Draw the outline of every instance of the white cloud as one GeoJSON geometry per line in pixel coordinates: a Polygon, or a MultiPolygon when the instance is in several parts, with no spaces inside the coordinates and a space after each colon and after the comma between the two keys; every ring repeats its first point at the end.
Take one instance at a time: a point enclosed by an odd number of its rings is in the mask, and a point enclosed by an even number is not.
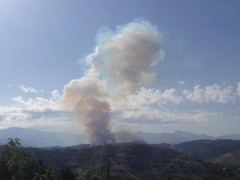
{"type": "Polygon", "coordinates": [[[52,93],[52,97],[49,98],[49,99],[41,97],[37,97],[33,99],[34,98],[29,98],[25,100],[21,96],[15,97],[12,98],[12,100],[16,102],[18,106],[25,110],[30,111],[36,112],[51,111],[59,111],[60,109],[60,103],[59,105],[61,98],[60,93],[56,90],[55,89],[52,93]]]}
{"type": "Polygon", "coordinates": [[[134,109],[122,112],[122,113],[117,116],[117,119],[126,120],[124,119],[131,120],[137,120],[140,124],[144,122],[150,124],[154,121],[156,123],[182,123],[186,122],[199,123],[205,122],[213,119],[217,117],[218,113],[217,112],[199,111],[178,112],[165,110],[161,110],[156,108],[145,107],[147,108],[134,109]]]}
{"type": "Polygon", "coordinates": [[[126,101],[122,103],[117,105],[113,105],[113,111],[112,116],[115,121],[113,122],[121,122],[143,124],[151,124],[155,123],[166,124],[171,123],[169,124],[192,122],[192,123],[201,122],[205,122],[217,117],[218,113],[214,112],[210,112],[201,110],[179,110],[181,109],[180,105],[173,109],[171,104],[176,104],[176,105],[180,104],[183,100],[182,96],[177,95],[176,89],[168,89],[162,92],[157,90],[142,88],[137,93],[133,95],[126,101]],[[170,105],[172,109],[165,108],[170,105]]]}
{"type": "MultiPolygon", "coordinates": [[[[197,102],[201,104],[206,103],[220,103],[224,104],[228,103],[235,102],[236,93],[233,92],[233,87],[228,85],[222,85],[215,84],[208,86],[204,87],[200,87],[200,85],[196,85],[192,90],[184,90],[181,95],[175,88],[167,89],[163,91],[152,89],[142,88],[133,95],[129,97],[129,99],[124,102],[117,104],[112,104],[112,116],[115,123],[120,122],[126,123],[147,124],[147,123],[151,124],[158,123],[162,124],[187,123],[206,122],[218,118],[222,116],[220,112],[204,110],[204,109],[197,110],[193,108],[187,110],[182,108],[182,106],[172,106],[174,105],[178,105],[184,102],[187,105],[190,101],[197,102]]],[[[240,89],[240,82],[238,85],[238,89],[240,89]]]]}
{"type": "Polygon", "coordinates": [[[183,85],[185,84],[185,81],[180,80],[179,82],[178,80],[178,84],[183,85]]]}
{"type": "Polygon", "coordinates": [[[52,98],[50,98],[51,101],[55,101],[53,100],[60,101],[61,99],[61,95],[58,90],[57,91],[56,89],[52,91],[52,98]]]}
{"type": "MultiPolygon", "coordinates": [[[[112,117],[115,125],[123,123],[129,124],[166,124],[197,123],[210,121],[213,119],[219,118],[221,114],[214,111],[187,109],[182,109],[182,106],[176,106],[183,102],[187,103],[187,100],[202,103],[214,102],[223,103],[233,102],[236,94],[232,93],[232,86],[220,86],[216,84],[213,85],[201,88],[199,85],[194,86],[193,90],[184,90],[183,94],[179,94],[176,89],[173,88],[162,91],[155,89],[142,88],[133,95],[129,97],[129,99],[123,102],[116,104],[112,104],[112,117]]],[[[38,127],[44,129],[44,127],[52,127],[57,126],[59,130],[63,127],[73,128],[82,130],[80,126],[74,122],[77,122],[73,116],[71,116],[61,109],[60,104],[62,97],[58,90],[53,90],[49,98],[40,97],[30,98],[24,98],[20,96],[12,98],[14,105],[12,106],[0,106],[0,128],[13,126],[26,127],[38,127]]],[[[240,83],[238,83],[237,93],[239,93],[240,83]]]]}
{"type": "Polygon", "coordinates": [[[4,121],[7,122],[14,121],[12,122],[25,119],[29,118],[29,115],[23,111],[22,110],[21,108],[14,106],[10,107],[6,106],[0,106],[0,121],[4,121]]]}
{"type": "Polygon", "coordinates": [[[31,128],[35,129],[52,131],[71,132],[82,133],[84,129],[83,128],[76,119],[73,114],[62,110],[61,107],[61,103],[62,97],[58,90],[53,90],[49,98],[40,97],[32,98],[24,98],[20,96],[12,98],[14,104],[7,106],[0,106],[0,129],[3,129],[11,127],[16,127],[31,128]]]}
{"type": "Polygon", "coordinates": [[[60,107],[60,103],[61,97],[60,93],[56,90],[52,91],[52,95],[49,99],[41,97],[32,98],[24,99],[24,98],[20,96],[11,98],[16,103],[12,106],[0,106],[0,122],[1,126],[11,126],[15,125],[15,126],[22,122],[26,122],[26,127],[28,123],[32,124],[33,121],[36,120],[40,119],[46,116],[50,118],[55,118],[59,115],[61,115],[62,111],[60,107]]]}
{"type": "Polygon", "coordinates": [[[33,93],[38,94],[42,92],[44,91],[42,90],[36,90],[35,88],[31,87],[24,87],[24,85],[20,85],[20,89],[25,92],[29,93],[33,93]]]}
{"type": "Polygon", "coordinates": [[[125,103],[132,106],[132,107],[136,107],[145,105],[154,104],[160,105],[168,103],[178,104],[182,102],[183,100],[183,98],[181,96],[177,95],[177,93],[176,89],[166,89],[166,90],[162,92],[159,90],[150,89],[144,88],[142,88],[133,95],[131,95],[129,99],[125,103]]]}
{"type": "Polygon", "coordinates": [[[227,86],[227,87],[221,89],[221,87],[216,84],[212,85],[214,86],[209,86],[205,88],[205,96],[206,102],[211,102],[209,101],[224,103],[233,102],[235,97],[234,98],[234,94],[232,92],[232,88],[231,86],[227,86]]]}
{"type": "Polygon", "coordinates": [[[0,121],[0,129],[5,129],[11,127],[34,128],[32,129],[34,129],[50,131],[69,132],[83,133],[84,129],[80,126],[78,121],[74,120],[76,119],[70,115],[63,116],[57,115],[54,116],[56,117],[41,116],[37,118],[33,119],[30,115],[30,117],[22,117],[20,120],[18,116],[16,120],[11,119],[13,118],[4,121],[0,121]]]}
{"type": "Polygon", "coordinates": [[[183,100],[183,98],[181,96],[177,95],[177,93],[176,89],[168,89],[164,91],[160,96],[160,100],[162,100],[166,102],[167,101],[169,101],[175,104],[180,104],[183,100]]]}
{"type": "Polygon", "coordinates": [[[186,99],[192,101],[203,103],[204,101],[204,90],[202,89],[200,89],[200,85],[196,85],[195,87],[194,85],[194,89],[193,92],[192,92],[188,90],[184,90],[183,93],[184,94],[186,99]]]}
{"type": "Polygon", "coordinates": [[[186,99],[192,101],[202,103],[207,103],[212,102],[223,103],[225,104],[234,101],[235,97],[234,93],[232,91],[232,86],[222,87],[222,89],[219,85],[215,84],[214,85],[205,87],[206,88],[200,88],[200,85],[195,85],[193,91],[188,90],[184,90],[183,93],[184,94],[186,99]]]}
{"type": "Polygon", "coordinates": [[[156,105],[154,101],[150,102],[143,104],[144,103],[136,104],[140,102],[134,102],[136,103],[134,104],[128,101],[121,106],[119,106],[113,110],[113,115],[112,115],[115,122],[122,122],[122,121],[130,123],[147,124],[159,123],[160,124],[174,124],[178,123],[179,124],[188,122],[195,123],[200,123],[212,120],[216,118],[219,114],[220,113],[214,112],[210,112],[202,110],[192,110],[184,111],[177,109],[176,110],[168,109],[162,105],[156,105]]]}

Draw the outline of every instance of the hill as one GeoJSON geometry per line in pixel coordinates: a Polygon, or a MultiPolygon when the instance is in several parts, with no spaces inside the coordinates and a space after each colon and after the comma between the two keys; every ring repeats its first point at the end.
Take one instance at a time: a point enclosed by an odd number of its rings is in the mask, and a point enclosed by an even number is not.
{"type": "Polygon", "coordinates": [[[228,135],[225,135],[217,137],[219,139],[227,139],[236,140],[240,140],[240,134],[232,134],[228,135]]]}
{"type": "Polygon", "coordinates": [[[195,158],[201,159],[205,161],[212,159],[224,154],[235,151],[240,150],[240,141],[228,140],[224,140],[218,139],[220,140],[199,140],[186,142],[174,145],[173,144],[173,149],[174,149],[187,155],[191,156],[195,158]]]}
{"type": "Polygon", "coordinates": [[[205,135],[201,135],[190,133],[191,132],[178,131],[171,133],[148,133],[139,131],[135,133],[142,137],[143,137],[146,142],[150,144],[157,144],[164,143],[173,144],[180,143],[188,141],[203,139],[214,139],[214,137],[209,136],[205,135]]]}
{"type": "Polygon", "coordinates": [[[121,168],[142,179],[201,179],[208,178],[210,179],[233,178],[240,174],[240,171],[236,168],[230,168],[201,161],[188,156],[174,150],[153,146],[146,144],[134,144],[132,145],[117,145],[95,146],[90,148],[70,149],[71,148],[52,150],[48,150],[33,148],[29,148],[27,149],[32,155],[43,159],[44,163],[53,165],[60,168],[68,166],[75,169],[82,179],[88,179],[93,172],[99,171],[105,174],[106,168],[107,156],[109,153],[111,160],[111,175],[116,179],[131,179],[129,175],[124,171],[121,168]]]}
{"type": "Polygon", "coordinates": [[[210,160],[211,162],[215,163],[219,163],[223,164],[228,165],[240,166],[240,150],[235,151],[231,152],[224,154],[223,154],[210,160]]]}

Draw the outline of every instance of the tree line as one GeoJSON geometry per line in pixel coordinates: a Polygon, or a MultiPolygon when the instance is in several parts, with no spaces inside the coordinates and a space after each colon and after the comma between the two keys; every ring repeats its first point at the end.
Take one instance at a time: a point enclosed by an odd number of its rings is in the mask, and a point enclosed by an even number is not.
{"type": "Polygon", "coordinates": [[[46,166],[44,165],[42,160],[38,158],[32,157],[27,151],[22,148],[20,141],[18,138],[12,139],[14,138],[9,138],[7,144],[1,147],[0,152],[0,179],[3,180],[76,180],[76,175],[71,169],[67,167],[62,169],[57,169],[56,167],[52,166],[46,166]]]}

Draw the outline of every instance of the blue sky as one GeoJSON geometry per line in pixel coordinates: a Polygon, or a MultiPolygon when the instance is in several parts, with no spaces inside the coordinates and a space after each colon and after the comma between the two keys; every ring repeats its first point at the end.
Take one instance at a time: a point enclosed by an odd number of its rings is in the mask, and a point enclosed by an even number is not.
{"type": "Polygon", "coordinates": [[[112,129],[125,128],[150,132],[169,132],[180,130],[212,135],[218,135],[236,133],[240,132],[240,24],[240,1],[232,0],[227,1],[219,0],[206,1],[202,0],[193,1],[187,0],[172,1],[156,0],[145,1],[141,0],[124,1],[118,0],[114,1],[108,0],[97,1],[89,0],[78,1],[74,0],[69,1],[59,0],[42,1],[38,0],[34,1],[1,0],[0,6],[0,128],[15,126],[54,131],[84,132],[84,129],[72,114],[61,109],[60,104],[64,86],[72,80],[83,77],[89,66],[85,62],[86,56],[94,52],[99,35],[107,29],[115,32],[117,27],[133,22],[143,20],[147,21],[157,28],[162,37],[165,57],[154,69],[157,75],[155,82],[150,85],[141,88],[124,102],[112,108],[112,129]]]}

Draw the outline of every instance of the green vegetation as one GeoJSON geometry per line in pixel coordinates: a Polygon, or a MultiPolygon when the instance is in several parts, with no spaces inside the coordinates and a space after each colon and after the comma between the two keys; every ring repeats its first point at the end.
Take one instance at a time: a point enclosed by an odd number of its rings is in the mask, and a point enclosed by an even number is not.
{"type": "Polygon", "coordinates": [[[59,171],[57,168],[53,167],[45,167],[40,159],[35,158],[31,157],[29,153],[21,147],[20,139],[16,138],[14,139],[10,138],[9,139],[8,143],[4,146],[1,147],[0,152],[0,179],[3,180],[75,180],[76,178],[72,171],[69,169],[63,169],[59,171]]]}
{"type": "MultiPolygon", "coordinates": [[[[215,164],[191,157],[177,151],[165,148],[153,146],[146,144],[111,145],[87,147],[75,149],[67,148],[46,150],[37,148],[22,148],[19,139],[9,139],[8,143],[0,148],[0,180],[73,180],[77,179],[86,180],[102,180],[106,179],[107,158],[110,154],[110,180],[129,180],[137,178],[147,180],[161,179],[162,180],[175,179],[173,180],[182,179],[200,180],[209,179],[213,180],[230,179],[240,179],[240,170],[239,166],[230,166],[219,164],[215,164]]],[[[232,146],[228,145],[233,150],[232,146]]]]}
{"type": "Polygon", "coordinates": [[[36,156],[42,158],[46,163],[50,163],[59,168],[67,166],[74,168],[80,178],[80,179],[87,180],[98,176],[92,176],[97,172],[101,172],[104,176],[106,172],[107,155],[110,154],[111,158],[116,164],[111,162],[110,173],[111,179],[118,180],[135,179],[132,177],[116,165],[118,165],[135,176],[141,179],[151,179],[149,180],[159,179],[163,180],[168,179],[190,179],[194,180],[209,179],[213,180],[228,179],[238,179],[240,176],[240,169],[237,167],[230,167],[219,164],[208,163],[188,156],[174,150],[143,144],[136,144],[132,145],[116,145],[94,146],[90,148],[71,149],[67,148],[65,149],[47,150],[32,148],[27,150],[36,156]]]}
{"type": "Polygon", "coordinates": [[[100,172],[98,171],[92,175],[90,179],[91,180],[103,180],[104,179],[104,175],[100,172]]]}

